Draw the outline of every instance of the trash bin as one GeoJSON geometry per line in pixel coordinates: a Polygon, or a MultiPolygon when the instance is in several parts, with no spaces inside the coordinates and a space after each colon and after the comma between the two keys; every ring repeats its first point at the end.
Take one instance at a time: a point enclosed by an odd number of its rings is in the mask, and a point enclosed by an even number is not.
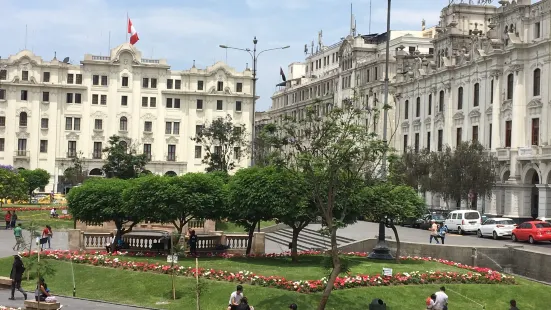
{"type": "Polygon", "coordinates": [[[376,299],[373,299],[369,306],[369,310],[386,310],[387,308],[385,303],[380,299],[378,298],[374,298],[376,299]]]}

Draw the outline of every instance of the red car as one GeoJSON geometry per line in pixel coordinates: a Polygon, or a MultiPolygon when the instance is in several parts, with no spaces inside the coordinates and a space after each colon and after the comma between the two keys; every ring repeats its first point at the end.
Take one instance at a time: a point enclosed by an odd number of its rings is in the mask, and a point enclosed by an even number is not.
{"type": "Polygon", "coordinates": [[[521,241],[528,241],[532,244],[541,241],[551,241],[551,223],[546,222],[542,221],[529,221],[521,224],[512,230],[512,239],[514,242],[521,241]]]}

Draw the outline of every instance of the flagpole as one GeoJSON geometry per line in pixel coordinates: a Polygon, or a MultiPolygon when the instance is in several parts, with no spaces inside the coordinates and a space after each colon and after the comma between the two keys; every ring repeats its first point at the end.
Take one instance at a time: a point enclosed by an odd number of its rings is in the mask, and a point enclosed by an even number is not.
{"type": "Polygon", "coordinates": [[[125,33],[126,31],[126,42],[128,42],[128,30],[129,20],[128,11],[127,14],[126,25],[125,29],[126,27],[125,33]]]}

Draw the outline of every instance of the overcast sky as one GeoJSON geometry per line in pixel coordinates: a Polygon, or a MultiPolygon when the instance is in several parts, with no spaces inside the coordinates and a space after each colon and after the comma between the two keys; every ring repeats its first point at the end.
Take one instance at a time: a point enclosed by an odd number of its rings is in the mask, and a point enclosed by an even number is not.
{"type": "MultiPolygon", "coordinates": [[[[59,59],[69,56],[74,64],[81,60],[85,53],[107,55],[109,46],[109,31],[111,35],[111,48],[125,41],[127,12],[131,18],[140,38],[136,46],[145,58],[165,58],[174,70],[189,69],[195,59],[197,67],[205,67],[221,60],[226,61],[238,71],[242,71],[247,63],[251,64],[250,56],[244,52],[219,49],[220,44],[252,49],[252,38],[256,35],[258,39],[258,50],[290,45],[290,49],[266,52],[260,56],[258,64],[258,110],[267,110],[271,104],[271,96],[280,80],[279,67],[286,68],[289,63],[304,60],[304,44],[317,41],[318,31],[323,29],[323,41],[325,45],[331,45],[348,34],[350,22],[350,2],[343,0],[176,0],[149,1],[143,0],[119,0],[115,1],[99,0],[28,0],[24,1],[0,0],[1,15],[0,32],[0,57],[5,58],[16,53],[25,47],[25,25],[28,25],[27,48],[47,60],[52,59],[56,50],[59,59]]],[[[427,22],[427,27],[437,24],[441,9],[448,4],[448,0],[393,0],[391,28],[397,30],[420,30],[423,17],[427,22]]],[[[353,9],[356,17],[358,33],[369,34],[370,0],[353,0],[353,9]]],[[[386,0],[372,0],[371,33],[385,32],[386,0]]]]}

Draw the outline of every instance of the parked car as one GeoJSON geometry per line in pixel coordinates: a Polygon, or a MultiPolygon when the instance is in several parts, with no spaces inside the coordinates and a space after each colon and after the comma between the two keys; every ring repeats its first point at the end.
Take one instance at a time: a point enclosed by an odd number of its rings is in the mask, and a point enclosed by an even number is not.
{"type": "Polygon", "coordinates": [[[491,236],[496,240],[501,237],[510,237],[512,234],[512,230],[517,226],[512,219],[508,218],[488,218],[480,227],[477,232],[478,237],[482,238],[485,236],[491,236]]]}
{"type": "Polygon", "coordinates": [[[446,218],[441,214],[439,214],[433,213],[435,214],[431,214],[425,215],[425,216],[420,223],[418,227],[425,230],[430,228],[432,224],[432,220],[434,220],[436,224],[441,225],[443,225],[446,218]]]}
{"type": "Polygon", "coordinates": [[[529,221],[521,224],[515,228],[512,232],[512,239],[514,242],[521,241],[528,241],[532,244],[542,241],[551,241],[551,223],[546,222],[542,221],[529,221]]]}
{"type": "Polygon", "coordinates": [[[466,232],[477,232],[481,224],[481,216],[479,212],[474,210],[456,210],[449,213],[447,218],[444,222],[444,225],[447,227],[448,231],[455,231],[459,234],[463,234],[466,232]]]}

